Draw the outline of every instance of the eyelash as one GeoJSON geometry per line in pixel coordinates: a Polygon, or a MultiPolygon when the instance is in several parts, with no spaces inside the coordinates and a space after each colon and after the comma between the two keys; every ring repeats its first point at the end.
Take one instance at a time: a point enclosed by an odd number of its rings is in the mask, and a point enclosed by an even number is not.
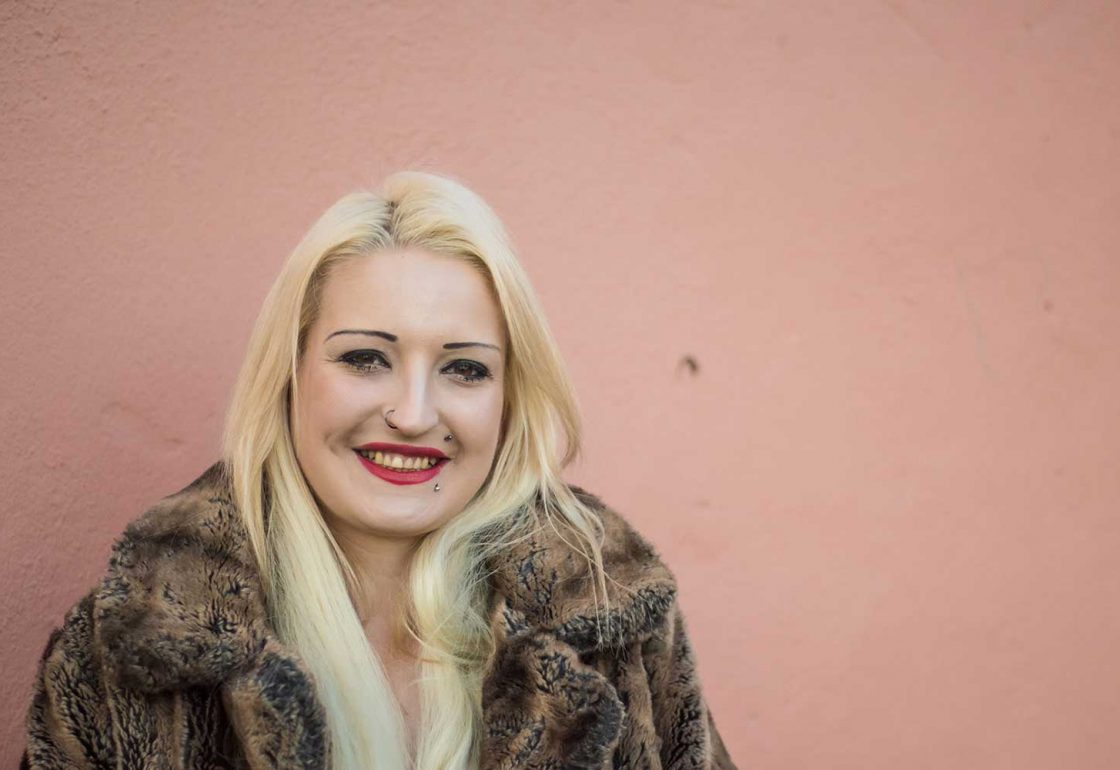
{"type": "MultiPolygon", "coordinates": [[[[378,368],[369,363],[360,362],[359,359],[372,355],[380,359],[383,364],[387,365],[383,354],[376,350],[358,350],[342,354],[337,360],[353,370],[364,373],[371,372],[378,368]]],[[[474,373],[469,376],[454,375],[459,381],[469,383],[477,382],[487,379],[492,379],[492,375],[487,368],[480,363],[464,359],[459,359],[449,364],[445,369],[461,364],[468,364],[474,368],[474,373]]]]}

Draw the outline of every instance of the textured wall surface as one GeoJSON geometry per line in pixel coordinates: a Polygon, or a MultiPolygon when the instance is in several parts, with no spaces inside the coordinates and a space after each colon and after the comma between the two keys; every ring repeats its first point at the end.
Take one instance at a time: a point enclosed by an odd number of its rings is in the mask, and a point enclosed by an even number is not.
{"type": "Polygon", "coordinates": [[[504,218],[545,305],[580,392],[587,430],[586,458],[569,475],[623,512],[654,542],[677,573],[707,695],[733,755],[743,768],[1079,768],[1120,767],[1120,567],[1120,404],[1120,6],[1111,2],[834,2],[139,3],[27,1],[0,3],[0,418],[2,715],[0,765],[14,765],[32,670],[51,627],[102,571],[113,536],[147,505],[187,483],[215,457],[221,418],[253,318],[278,266],[313,219],[338,196],[404,166],[448,172],[474,186],[504,218]]]}

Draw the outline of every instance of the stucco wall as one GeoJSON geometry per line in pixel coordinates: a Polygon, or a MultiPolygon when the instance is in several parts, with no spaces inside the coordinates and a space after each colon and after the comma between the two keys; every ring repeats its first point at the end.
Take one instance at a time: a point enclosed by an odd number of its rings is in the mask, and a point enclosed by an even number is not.
{"type": "Polygon", "coordinates": [[[0,4],[0,398],[1,652],[7,695],[0,710],[0,765],[15,764],[32,670],[51,627],[101,572],[113,536],[146,506],[189,481],[215,457],[220,420],[256,309],[279,265],[309,223],[337,196],[402,167],[452,172],[485,195],[506,222],[546,306],[580,392],[587,428],[586,461],[569,475],[631,517],[676,571],[708,698],[740,768],[1112,768],[1120,765],[1119,567],[1120,331],[1120,6],[1107,2],[789,2],[216,3],[12,2],[0,4]]]}

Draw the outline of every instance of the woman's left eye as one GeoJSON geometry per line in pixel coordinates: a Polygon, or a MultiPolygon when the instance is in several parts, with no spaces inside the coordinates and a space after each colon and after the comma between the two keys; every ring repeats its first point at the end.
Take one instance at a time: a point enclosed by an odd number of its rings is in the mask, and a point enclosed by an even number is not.
{"type": "Polygon", "coordinates": [[[444,371],[451,371],[455,376],[464,381],[473,382],[491,378],[489,370],[484,366],[476,362],[467,360],[458,360],[446,367],[444,371]]]}

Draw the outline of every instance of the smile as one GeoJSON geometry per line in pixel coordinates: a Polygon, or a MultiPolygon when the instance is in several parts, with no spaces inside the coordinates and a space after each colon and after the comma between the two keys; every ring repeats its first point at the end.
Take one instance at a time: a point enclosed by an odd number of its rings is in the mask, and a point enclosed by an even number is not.
{"type": "Polygon", "coordinates": [[[362,456],[380,466],[392,469],[406,471],[416,471],[425,470],[438,463],[439,458],[429,457],[418,457],[377,451],[363,450],[357,450],[362,456]]]}
{"type": "Polygon", "coordinates": [[[422,483],[436,477],[451,458],[419,457],[379,451],[355,449],[355,454],[367,471],[381,479],[399,485],[422,483]]]}

